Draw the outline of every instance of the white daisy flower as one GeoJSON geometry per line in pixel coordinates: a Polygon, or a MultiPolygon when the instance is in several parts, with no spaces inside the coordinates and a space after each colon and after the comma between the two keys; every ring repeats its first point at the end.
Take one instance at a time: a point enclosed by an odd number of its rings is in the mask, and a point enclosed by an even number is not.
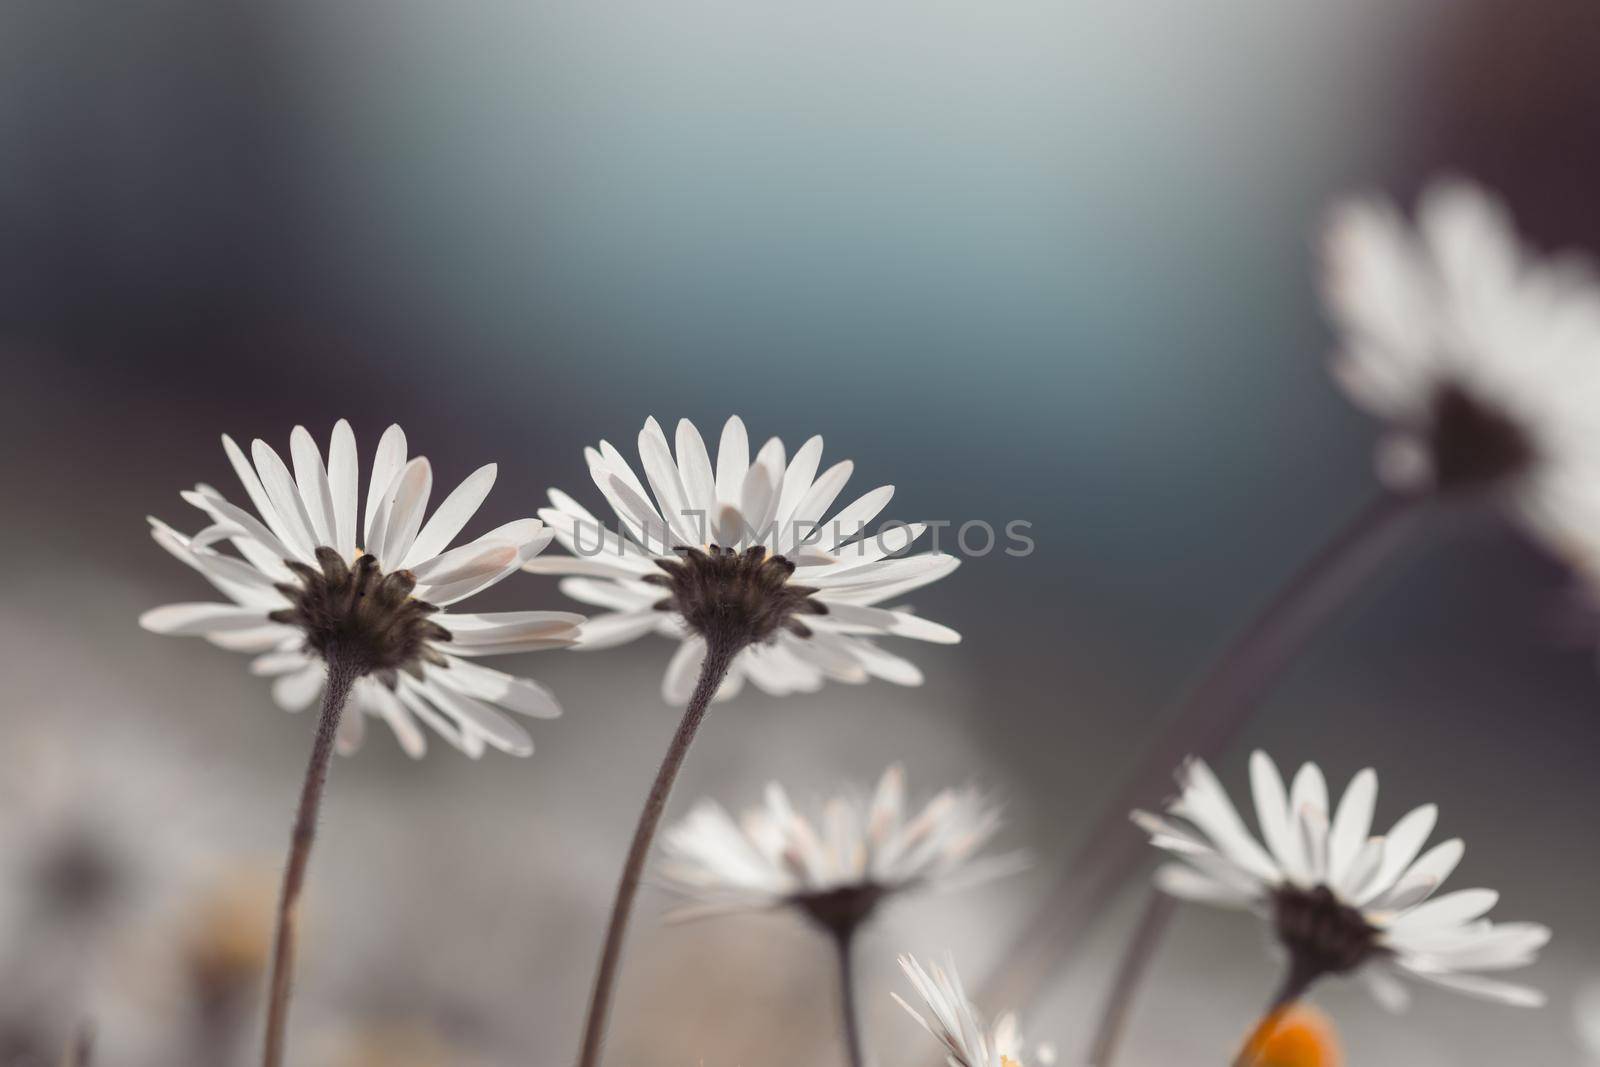
{"type": "Polygon", "coordinates": [[[1336,809],[1330,807],[1326,780],[1315,763],[1304,764],[1288,789],[1271,758],[1256,751],[1250,765],[1256,813],[1265,847],[1253,837],[1215,776],[1203,761],[1192,760],[1179,772],[1180,796],[1166,809],[1181,822],[1138,811],[1133,817],[1155,845],[1181,859],[1157,871],[1157,887],[1175,896],[1226,907],[1251,908],[1269,917],[1290,961],[1289,1000],[1296,999],[1321,976],[1359,972],[1381,1004],[1396,1011],[1410,999],[1396,975],[1512,1005],[1537,1007],[1545,1000],[1540,992],[1477,974],[1529,965],[1551,936],[1548,927],[1530,923],[1492,923],[1486,918],[1499,896],[1489,889],[1469,889],[1433,896],[1461,860],[1465,845],[1455,838],[1421,852],[1437,821],[1437,807],[1425,804],[1401,818],[1385,836],[1370,836],[1378,784],[1372,769],[1356,774],[1336,809]]]}
{"type": "Polygon", "coordinates": [[[790,905],[829,931],[850,932],[886,899],[905,890],[955,890],[1020,869],[1020,855],[981,858],[977,855],[1001,827],[1000,809],[974,789],[945,789],[917,810],[907,812],[904,769],[896,764],[885,771],[870,800],[853,793],[832,798],[814,819],[797,813],[779,784],[768,785],[763,803],[736,820],[716,802],[704,800],[666,833],[661,844],[667,858],[660,871],[670,886],[694,901],[678,911],[679,918],[790,905]]]}
{"type": "MultiPolygon", "coordinates": [[[[897,994],[891,993],[895,1000],[944,1046],[949,1067],[1023,1067],[1023,1043],[1016,1014],[1002,1014],[991,1030],[968,998],[952,961],[947,961],[947,969],[934,965],[926,970],[910,955],[901,955],[899,959],[900,966],[919,994],[931,1018],[926,1017],[897,994]]],[[[1054,1051],[1048,1046],[1038,1046],[1035,1061],[1043,1067],[1054,1064],[1054,1051]]]]}
{"type": "Polygon", "coordinates": [[[708,635],[737,644],[740,649],[715,698],[728,699],[748,681],[772,695],[816,691],[827,679],[856,684],[875,677],[903,685],[920,685],[923,675],[912,663],[880,648],[872,638],[896,635],[944,644],[960,641],[956,631],[913,615],[907,608],[879,606],[949,574],[960,562],[949,554],[898,556],[926,531],[925,525],[891,525],[875,537],[864,532],[893,496],[893,486],[880,486],[825,519],[854,468],[843,460],[818,475],[823,439],[813,436],[789,460],[781,440],[770,439],[752,459],[743,421],[733,416],[723,429],[714,467],[697,428],[682,419],[676,431],[676,459],[655,419],[647,420],[637,442],[649,490],[609,442],[585,450],[592,478],[620,520],[615,533],[567,494],[551,489],[551,506],[538,512],[573,558],[547,558],[524,567],[536,573],[564,574],[561,590],[578,601],[608,609],[583,626],[579,649],[609,648],[653,632],[683,642],[666,672],[662,693],[669,702],[686,703],[701,671],[708,635]]]}
{"type": "Polygon", "coordinates": [[[476,664],[478,657],[570,646],[583,616],[554,610],[476,614],[443,610],[513,574],[549,544],[552,532],[536,519],[515,520],[453,550],[448,547],[483,502],[497,475],[494,463],[475,471],[423,521],[432,486],[432,468],[423,456],[408,460],[405,434],[397,424],[384,433],[374,458],[364,511],[358,523],[358,467],[355,437],[343,419],[334,426],[326,464],[309,432],[298,426],[291,436],[292,471],[264,441],[253,441],[250,458],[226,435],[222,443],[259,519],[203,483],[182,497],[210,517],[211,524],[190,538],[152,517],[153,539],[227,596],[229,603],[180,603],[152,609],[140,618],[141,625],[157,633],[200,636],[224,649],[255,654],[251,673],[273,677],[272,696],[285,710],[298,711],[315,702],[325,685],[324,659],[332,650],[360,671],[340,726],[339,751],[350,753],[360,745],[366,715],[386,720],[407,753],[420,758],[427,746],[418,719],[474,758],[488,745],[521,757],[534,750],[527,732],[500,709],[540,718],[560,715],[560,707],[544,686],[476,664]],[[238,555],[218,551],[231,543],[238,555]]]}
{"type": "Polygon", "coordinates": [[[1591,483],[1600,466],[1600,294],[1586,264],[1573,257],[1541,258],[1522,244],[1503,206],[1486,192],[1459,180],[1435,184],[1421,198],[1415,229],[1388,203],[1368,199],[1336,208],[1326,235],[1325,301],[1343,336],[1334,368],[1337,379],[1356,403],[1391,426],[1379,450],[1379,472],[1387,484],[1402,491],[1504,489],[1523,516],[1538,525],[1573,485],[1591,483]]]}

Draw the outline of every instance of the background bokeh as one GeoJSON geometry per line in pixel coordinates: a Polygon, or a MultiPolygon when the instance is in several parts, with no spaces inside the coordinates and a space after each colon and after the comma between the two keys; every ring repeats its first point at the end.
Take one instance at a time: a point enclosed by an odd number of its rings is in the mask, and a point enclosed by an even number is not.
{"type": "MultiPolygon", "coordinates": [[[[285,445],[290,427],[352,419],[365,457],[394,420],[449,484],[493,458],[501,477],[473,531],[533,512],[553,484],[595,503],[579,449],[606,436],[626,451],[646,415],[714,427],[737,411],[757,438],[823,436],[865,487],[893,481],[895,518],[1033,522],[1034,555],[978,559],[916,597],[920,611],[964,631],[962,646],[909,649],[929,676],[923,689],[837,687],[780,701],[751,691],[713,714],[677,795],[744,804],[772,777],[809,796],[906,761],[914,789],[977,780],[1008,800],[1007,843],[1035,853],[1033,873],[985,889],[898,906],[867,943],[870,1034],[882,1064],[926,1063],[930,1045],[889,999],[896,951],[953,952],[970,979],[988,973],[1164,707],[1286,574],[1371,497],[1370,430],[1324,378],[1330,336],[1316,306],[1314,234],[1331,197],[1376,188],[1409,200],[1428,174],[1460,169],[1501,190],[1538,243],[1600,249],[1600,8],[1551,0],[1099,2],[527,3],[14,1],[0,13],[0,337],[5,594],[0,603],[0,1063],[44,1064],[87,1017],[106,1065],[221,1064],[256,1035],[252,930],[273,889],[311,723],[279,713],[240,656],[139,631],[140,610],[207,591],[145,536],[144,514],[195,527],[177,492],[200,480],[234,491],[218,434],[285,445]],[[90,853],[90,908],[40,890],[90,853]]],[[[312,873],[294,1029],[294,1061],[314,1066],[564,1064],[573,1054],[608,897],[641,794],[676,719],[657,691],[669,648],[657,640],[597,654],[546,653],[514,663],[558,692],[567,717],[535,726],[536,755],[471,762],[442,745],[412,764],[382,731],[337,767],[312,873]]],[[[1249,747],[1321,761],[1338,781],[1368,763],[1381,772],[1380,822],[1429,799],[1470,849],[1459,879],[1502,889],[1500,916],[1548,920],[1558,937],[1529,978],[1552,992],[1547,1010],[1523,1014],[1424,992],[1403,1020],[1337,984],[1323,991],[1356,1064],[1579,1063],[1573,998],[1600,965],[1594,901],[1600,689],[1588,632],[1573,633],[1568,576],[1489,517],[1462,516],[1437,525],[1346,610],[1269,698],[1221,770],[1238,787],[1249,747]]],[[[609,1062],[720,1067],[838,1062],[827,947],[781,915],[667,928],[647,895],[631,945],[609,1062]]],[[[1137,1009],[1125,1064],[1222,1063],[1276,976],[1256,926],[1244,917],[1184,910],[1137,1009]]],[[[1029,1032],[1081,1056],[1112,958],[1138,906],[1136,887],[1029,1018],[1029,1032]]],[[[562,606],[552,581],[523,576],[493,591],[488,606],[562,606]]]]}

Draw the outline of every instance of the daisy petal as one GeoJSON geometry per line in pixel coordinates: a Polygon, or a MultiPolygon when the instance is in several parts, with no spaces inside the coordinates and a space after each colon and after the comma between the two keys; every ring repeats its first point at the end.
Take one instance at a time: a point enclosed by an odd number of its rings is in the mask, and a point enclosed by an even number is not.
{"type": "Polygon", "coordinates": [[[328,480],[333,503],[335,534],[333,545],[344,559],[354,559],[361,533],[356,525],[359,485],[359,472],[356,442],[349,423],[342,419],[335,424],[330,441],[328,457],[328,480]]]}
{"type": "Polygon", "coordinates": [[[151,609],[140,615],[140,626],[155,633],[177,636],[192,636],[259,627],[266,621],[266,612],[258,608],[223,603],[179,603],[151,609]]]}
{"type": "Polygon", "coordinates": [[[716,468],[716,496],[719,504],[737,505],[742,487],[749,467],[749,450],[747,433],[742,420],[737,416],[732,416],[727,421],[723,429],[717,453],[716,468]]]}
{"type": "Polygon", "coordinates": [[[336,543],[334,528],[334,504],[328,477],[320,452],[309,432],[302,426],[296,426],[291,435],[291,456],[298,495],[304,504],[313,534],[318,544],[332,546],[336,543]]]}
{"type": "Polygon", "coordinates": [[[497,465],[492,463],[482,466],[461,483],[439,506],[421,529],[400,565],[411,570],[440,555],[477,511],[492,488],[497,476],[497,465]]]}
{"type": "Polygon", "coordinates": [[[383,532],[376,524],[381,512],[386,514],[392,486],[407,462],[407,444],[404,432],[398,425],[391,425],[382,436],[375,454],[364,512],[362,544],[369,553],[378,554],[374,547],[375,542],[381,541],[383,532]]]}

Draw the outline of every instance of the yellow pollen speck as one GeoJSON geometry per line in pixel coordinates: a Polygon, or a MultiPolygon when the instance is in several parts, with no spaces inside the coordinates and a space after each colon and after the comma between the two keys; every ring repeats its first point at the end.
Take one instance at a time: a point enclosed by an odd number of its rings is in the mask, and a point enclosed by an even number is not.
{"type": "Polygon", "coordinates": [[[1001,1062],[1002,1067],[1020,1067],[1017,1061],[1002,1055],[1001,1062]]]}
{"type": "Polygon", "coordinates": [[[1342,1067],[1345,1061],[1336,1030],[1328,1016],[1310,1005],[1295,1005],[1280,1013],[1275,1026],[1254,1041],[1250,1047],[1255,1067],[1342,1067]]]}

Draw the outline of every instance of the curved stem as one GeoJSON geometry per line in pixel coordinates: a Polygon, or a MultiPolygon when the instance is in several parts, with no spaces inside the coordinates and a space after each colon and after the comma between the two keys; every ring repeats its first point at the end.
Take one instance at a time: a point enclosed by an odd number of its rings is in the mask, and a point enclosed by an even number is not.
{"type": "Polygon", "coordinates": [[[586,1020],[579,1060],[580,1067],[594,1067],[598,1065],[628,923],[653,839],[675,780],[707,710],[740,647],[735,641],[707,641],[707,649],[698,682],[649,792],[633,836],[614,901],[586,1020]]]}
{"type": "Polygon", "coordinates": [[[1176,909],[1176,901],[1167,894],[1151,888],[1149,899],[1133,935],[1126,946],[1111,992],[1102,1014],[1088,1062],[1088,1067],[1111,1067],[1125,1030],[1135,995],[1156,953],[1163,935],[1176,909]]]}
{"type": "Polygon", "coordinates": [[[331,650],[327,656],[327,677],[317,728],[292,833],[291,846],[278,907],[263,1058],[264,1067],[281,1067],[284,1057],[285,1035],[292,980],[299,911],[299,905],[323,793],[341,718],[353,684],[363,673],[354,662],[344,661],[331,650]]]}
{"type": "Polygon", "coordinates": [[[1232,642],[1166,722],[1067,863],[1063,875],[1014,943],[1006,970],[984,988],[983,1001],[1025,1007],[1077,945],[1084,932],[1138,868],[1146,852],[1145,844],[1125,827],[1128,811],[1153,804],[1168,789],[1173,771],[1186,756],[1215,757],[1247,721],[1255,703],[1309,639],[1401,543],[1424,498],[1386,494],[1376,499],[1315,555],[1294,576],[1232,642]]]}
{"type": "Polygon", "coordinates": [[[856,990],[854,957],[853,950],[855,929],[847,926],[834,933],[834,941],[838,963],[839,987],[843,1031],[849,1067],[861,1067],[865,1066],[859,1007],[856,990]]]}

